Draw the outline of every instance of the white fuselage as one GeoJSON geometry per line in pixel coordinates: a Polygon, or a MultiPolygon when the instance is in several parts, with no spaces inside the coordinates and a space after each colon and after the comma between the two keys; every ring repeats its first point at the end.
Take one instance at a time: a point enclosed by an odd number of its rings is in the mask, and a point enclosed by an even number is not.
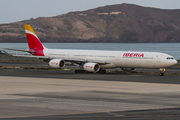
{"type": "Polygon", "coordinates": [[[172,56],[164,53],[152,52],[142,52],[118,51],[105,51],[87,50],[75,50],[57,49],[44,49],[43,51],[45,56],[51,57],[68,58],[73,58],[89,60],[101,60],[107,62],[111,63],[110,64],[100,65],[100,67],[104,69],[113,68],[167,68],[172,66],[176,64],[177,62],[172,56]]]}

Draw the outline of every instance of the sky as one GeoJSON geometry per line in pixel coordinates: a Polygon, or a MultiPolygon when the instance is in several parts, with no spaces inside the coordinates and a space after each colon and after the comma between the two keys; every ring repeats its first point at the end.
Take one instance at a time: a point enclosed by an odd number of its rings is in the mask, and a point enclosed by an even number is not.
{"type": "Polygon", "coordinates": [[[147,7],[152,7],[164,9],[180,9],[180,0],[0,0],[0,24],[15,22],[24,20],[32,18],[43,17],[49,17],[58,15],[63,14],[74,11],[82,11],[102,6],[109,5],[127,3],[139,5],[147,7]]]}

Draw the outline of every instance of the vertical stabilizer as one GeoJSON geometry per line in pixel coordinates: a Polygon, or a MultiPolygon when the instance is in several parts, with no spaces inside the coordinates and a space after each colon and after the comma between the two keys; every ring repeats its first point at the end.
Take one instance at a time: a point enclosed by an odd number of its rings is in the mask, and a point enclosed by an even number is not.
{"type": "Polygon", "coordinates": [[[39,39],[33,30],[30,25],[24,25],[25,30],[28,44],[30,49],[35,49],[42,50],[46,48],[44,47],[39,39]]]}
{"type": "Polygon", "coordinates": [[[43,53],[44,49],[48,49],[46,48],[45,48],[37,36],[33,30],[30,25],[24,25],[25,30],[28,44],[29,48],[30,48],[29,51],[34,51],[34,53],[32,53],[33,55],[38,56],[44,56],[44,51],[43,53]]]}

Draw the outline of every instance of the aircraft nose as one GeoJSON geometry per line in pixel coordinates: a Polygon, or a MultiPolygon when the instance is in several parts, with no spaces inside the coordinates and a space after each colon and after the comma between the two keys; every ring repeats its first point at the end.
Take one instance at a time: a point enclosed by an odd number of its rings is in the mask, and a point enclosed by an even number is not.
{"type": "Polygon", "coordinates": [[[177,60],[174,60],[173,63],[173,65],[176,65],[178,63],[177,60]]]}

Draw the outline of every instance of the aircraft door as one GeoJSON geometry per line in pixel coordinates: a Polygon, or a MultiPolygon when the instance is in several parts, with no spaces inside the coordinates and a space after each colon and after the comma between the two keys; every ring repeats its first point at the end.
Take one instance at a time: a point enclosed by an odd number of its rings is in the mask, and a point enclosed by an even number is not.
{"type": "Polygon", "coordinates": [[[68,52],[68,54],[66,54],[66,57],[72,57],[72,52],[68,52]]]}
{"type": "Polygon", "coordinates": [[[116,57],[116,61],[120,61],[120,54],[117,54],[116,57]]]}
{"type": "Polygon", "coordinates": [[[161,62],[161,55],[156,55],[157,59],[157,62],[161,62]]]}

